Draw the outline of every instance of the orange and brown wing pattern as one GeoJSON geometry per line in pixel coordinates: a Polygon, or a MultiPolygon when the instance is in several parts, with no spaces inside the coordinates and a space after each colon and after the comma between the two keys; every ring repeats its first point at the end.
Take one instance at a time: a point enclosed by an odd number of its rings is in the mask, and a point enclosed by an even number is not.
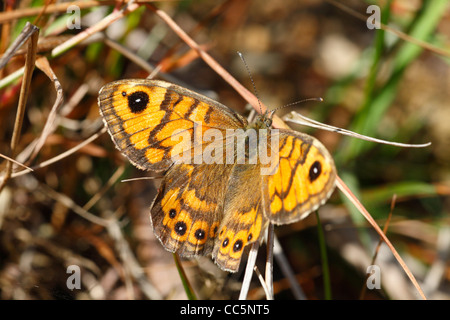
{"type": "Polygon", "coordinates": [[[238,270],[243,253],[246,246],[262,238],[267,225],[268,220],[263,215],[261,203],[261,188],[260,169],[259,165],[237,164],[233,168],[224,200],[223,210],[224,215],[214,246],[212,257],[222,270],[233,272],[238,270]]]}
{"type": "Polygon", "coordinates": [[[100,90],[99,97],[100,111],[106,126],[117,148],[136,166],[141,169],[157,171],[167,170],[174,161],[174,156],[193,149],[196,144],[204,144],[201,138],[206,130],[213,128],[223,131],[233,128],[241,128],[247,126],[247,121],[227,107],[213,100],[181,87],[163,81],[140,79],[130,79],[117,81],[107,84],[100,90]],[[194,139],[194,127],[199,128],[200,123],[201,129],[197,135],[200,139],[194,139]],[[191,139],[183,139],[187,135],[191,139]]]}
{"type": "Polygon", "coordinates": [[[315,210],[329,198],[335,187],[336,171],[333,159],[327,150],[317,139],[305,134],[290,130],[279,130],[279,149],[278,164],[274,170],[274,174],[262,176],[263,184],[262,183],[263,204],[267,218],[275,224],[283,224],[295,222],[304,218],[310,213],[315,210]]]}
{"type": "Polygon", "coordinates": [[[167,250],[171,252],[176,252],[181,256],[207,255],[211,253],[220,223],[223,218],[223,207],[225,191],[233,165],[219,165],[215,164],[205,165],[192,165],[182,164],[173,166],[166,174],[151,208],[151,220],[155,234],[167,250]]]}

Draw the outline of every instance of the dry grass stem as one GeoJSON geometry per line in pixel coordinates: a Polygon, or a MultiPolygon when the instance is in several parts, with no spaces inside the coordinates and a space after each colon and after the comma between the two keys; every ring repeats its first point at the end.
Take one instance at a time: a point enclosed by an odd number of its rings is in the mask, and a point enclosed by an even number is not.
{"type": "MultiPolygon", "coordinates": [[[[25,63],[24,76],[22,82],[14,127],[10,145],[11,158],[15,158],[16,153],[22,127],[26,104],[29,94],[30,85],[35,64],[37,44],[39,35],[39,29],[28,23],[25,27],[25,33],[31,33],[31,36],[28,40],[28,48],[25,63]]],[[[2,180],[0,183],[0,193],[11,176],[13,162],[7,161],[5,172],[2,180]]]]}
{"type": "Polygon", "coordinates": [[[422,299],[426,300],[426,297],[423,292],[420,286],[414,276],[411,272],[408,267],[389,240],[380,228],[376,223],[369,213],[339,177],[337,177],[337,186],[345,195],[351,201],[364,217],[376,231],[388,246],[390,250],[401,266],[417,290],[419,294],[422,299]]]}
{"type": "MultiPolygon", "coordinates": [[[[210,55],[201,48],[172,18],[163,11],[158,9],[152,5],[146,5],[152,10],[191,48],[195,50],[198,54],[208,65],[240,94],[251,105],[258,111],[264,113],[268,108],[261,102],[258,99],[227,71],[210,55]]],[[[274,115],[273,120],[273,126],[277,128],[288,128],[280,118],[274,115]]]]}
{"type": "MultiPolygon", "coordinates": [[[[397,198],[397,195],[394,194],[391,203],[391,207],[387,218],[382,231],[384,235],[385,234],[386,234],[390,223],[397,198]]],[[[375,250],[374,254],[372,258],[371,265],[375,265],[375,262],[379,252],[381,246],[383,242],[383,240],[380,236],[380,238],[375,249],[375,250]]],[[[364,281],[364,285],[363,285],[359,299],[363,301],[367,288],[366,284],[368,277],[369,279],[370,274],[369,273],[366,277],[366,281],[364,281]]]]}
{"type": "MultiPolygon", "coordinates": [[[[101,130],[85,140],[74,147],[58,155],[39,164],[32,167],[33,171],[38,169],[43,168],[59,161],[73,154],[79,150],[95,140],[100,136],[105,133],[106,133],[106,128],[102,128],[101,130]]],[[[12,179],[13,178],[29,173],[28,169],[11,174],[12,179]]]]}
{"type": "MultiPolygon", "coordinates": [[[[395,35],[401,39],[407,42],[415,44],[418,46],[442,56],[450,57],[450,51],[437,47],[425,41],[419,40],[404,33],[396,29],[384,24],[380,22],[380,28],[395,35]]],[[[325,0],[328,2],[344,11],[349,14],[359,19],[365,23],[367,20],[367,16],[363,15],[349,7],[335,0],[325,0]]]]}
{"type": "Polygon", "coordinates": [[[246,300],[250,286],[258,253],[259,245],[259,241],[255,241],[251,246],[244,275],[244,279],[243,279],[239,296],[239,300],[246,300]]]}

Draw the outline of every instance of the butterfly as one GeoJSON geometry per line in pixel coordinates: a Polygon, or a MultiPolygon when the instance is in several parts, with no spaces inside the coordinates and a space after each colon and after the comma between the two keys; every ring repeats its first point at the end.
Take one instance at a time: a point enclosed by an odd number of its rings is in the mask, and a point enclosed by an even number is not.
{"type": "Polygon", "coordinates": [[[271,128],[272,114],[266,113],[257,117],[255,122],[249,124],[246,119],[231,109],[214,100],[177,85],[158,80],[128,79],[107,83],[99,92],[98,104],[104,123],[116,147],[138,169],[165,172],[158,193],[150,208],[150,216],[154,233],[166,250],[184,257],[211,255],[216,264],[223,270],[234,272],[238,270],[245,247],[262,238],[269,223],[280,224],[292,223],[300,220],[326,202],[335,188],[336,170],[333,159],[325,147],[315,138],[306,134],[291,130],[271,128]],[[276,155],[275,160],[270,164],[252,156],[261,145],[265,145],[267,154],[276,155]],[[252,132],[256,132],[256,142],[260,143],[266,136],[266,144],[251,145],[252,132]],[[209,161],[198,161],[199,156],[209,154],[209,161]],[[241,137],[245,147],[239,149],[236,141],[241,137]]]}

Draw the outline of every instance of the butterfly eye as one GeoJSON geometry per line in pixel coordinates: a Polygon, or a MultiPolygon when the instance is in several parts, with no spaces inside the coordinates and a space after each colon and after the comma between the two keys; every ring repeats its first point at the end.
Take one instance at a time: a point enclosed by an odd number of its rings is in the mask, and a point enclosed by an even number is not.
{"type": "Polygon", "coordinates": [[[322,173],[322,169],[321,164],[319,161],[315,161],[310,168],[309,173],[309,180],[312,182],[316,180],[320,175],[322,173]]]}
{"type": "Polygon", "coordinates": [[[146,109],[147,105],[149,101],[149,97],[148,94],[142,91],[136,91],[128,96],[128,106],[131,112],[136,114],[141,112],[146,109]]]}

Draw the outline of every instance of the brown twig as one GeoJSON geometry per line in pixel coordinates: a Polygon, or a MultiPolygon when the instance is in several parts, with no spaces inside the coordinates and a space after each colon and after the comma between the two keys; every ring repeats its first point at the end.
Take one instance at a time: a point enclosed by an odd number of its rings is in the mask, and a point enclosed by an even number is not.
{"type": "MultiPolygon", "coordinates": [[[[106,132],[106,128],[103,127],[101,130],[74,147],[60,154],[37,165],[32,167],[33,171],[34,170],[45,167],[49,165],[59,161],[64,158],[74,153],[93,141],[106,132]]],[[[28,168],[27,170],[23,170],[19,172],[14,173],[10,176],[13,178],[29,173],[29,172],[28,168]]]]}
{"type": "MultiPolygon", "coordinates": [[[[259,112],[260,108],[263,114],[267,109],[265,105],[257,99],[258,98],[254,95],[241,84],[213,58],[198,45],[172,18],[163,11],[150,4],[145,5],[152,10],[190,47],[195,50],[202,59],[217,73],[223,78],[247,101],[259,112]]],[[[278,116],[274,116],[273,121],[273,126],[277,128],[289,128],[278,116]]]]}
{"type": "MultiPolygon", "coordinates": [[[[154,2],[157,0],[138,0],[134,1],[130,0],[105,0],[103,1],[80,1],[66,2],[53,4],[49,4],[45,9],[45,14],[62,13],[66,13],[68,8],[71,6],[76,6],[81,9],[86,9],[93,8],[99,6],[105,6],[121,4],[126,4],[130,2],[134,2],[140,4],[154,2]]],[[[39,7],[29,7],[6,12],[0,12],[0,24],[11,21],[26,17],[38,15],[44,10],[44,5],[39,7]]]]}
{"type": "Polygon", "coordinates": [[[409,269],[404,261],[386,236],[369,213],[341,179],[337,175],[337,185],[340,190],[344,193],[346,197],[350,200],[376,231],[387,245],[411,281],[419,293],[422,299],[426,300],[426,297],[423,292],[419,285],[414,276],[409,269]]]}
{"type": "MultiPolygon", "coordinates": [[[[0,58],[0,69],[2,69],[16,52],[25,44],[34,33],[38,30],[37,27],[29,23],[27,23],[23,30],[0,58]]],[[[25,53],[29,52],[29,45],[25,51],[25,53]]]]}
{"type": "MultiPolygon", "coordinates": [[[[138,9],[140,5],[131,1],[127,4],[120,10],[113,11],[113,12],[91,27],[88,28],[74,36],[69,39],[56,47],[51,51],[50,58],[54,58],[62,54],[83,41],[87,39],[93,35],[105,29],[112,23],[120,19],[130,13],[138,9]]],[[[0,88],[4,87],[9,83],[23,74],[24,70],[23,68],[15,71],[15,72],[0,80],[0,88]]]]}
{"type": "MultiPolygon", "coordinates": [[[[391,206],[390,211],[388,215],[388,217],[383,228],[383,233],[386,234],[389,226],[390,220],[391,220],[397,197],[397,196],[398,195],[394,194],[391,202],[391,206]]],[[[380,237],[379,241],[375,250],[375,252],[372,258],[371,265],[374,265],[380,248],[384,240],[380,237]]],[[[363,300],[367,289],[367,285],[363,285],[360,295],[359,300],[363,300]]],[[[365,282],[366,283],[370,275],[369,273],[366,277],[365,282]]]]}
{"type": "Polygon", "coordinates": [[[53,71],[46,57],[41,57],[36,60],[36,66],[42,71],[46,74],[53,83],[57,94],[54,104],[48,116],[40,137],[35,145],[33,152],[31,155],[30,159],[33,159],[38,153],[41,149],[45,142],[48,136],[53,133],[56,127],[56,122],[57,114],[64,101],[63,96],[63,92],[62,87],[57,77],[53,71]]]}
{"type": "MultiPolygon", "coordinates": [[[[25,67],[19,99],[15,123],[10,145],[11,153],[11,157],[14,158],[17,151],[16,149],[18,145],[27,100],[29,96],[29,90],[33,71],[35,65],[37,45],[39,34],[39,29],[31,24],[27,23],[22,33],[29,33],[32,35],[28,40],[28,49],[25,62],[25,67]]],[[[5,174],[2,181],[0,183],[0,192],[3,189],[10,177],[12,172],[12,162],[8,161],[6,164],[5,174]]]]}
{"type": "Polygon", "coordinates": [[[94,206],[101,198],[107,191],[110,188],[114,185],[124,172],[125,170],[125,166],[121,165],[114,173],[103,187],[83,206],[83,209],[88,210],[94,206]]]}
{"type": "MultiPolygon", "coordinates": [[[[424,41],[417,39],[406,34],[398,30],[391,27],[380,22],[380,28],[395,35],[401,39],[408,42],[412,43],[422,48],[443,56],[450,57],[450,51],[442,49],[424,41]]],[[[347,6],[334,0],[325,0],[335,6],[346,12],[354,17],[363,21],[367,21],[367,16],[363,15],[347,6]]]]}
{"type": "Polygon", "coordinates": [[[103,30],[109,26],[112,23],[120,19],[126,15],[138,9],[140,5],[136,3],[130,2],[125,5],[121,10],[114,11],[109,15],[104,18],[93,26],[86,29],[62,44],[53,49],[50,56],[54,57],[58,56],[84,40],[88,38],[94,34],[103,30]]]}

